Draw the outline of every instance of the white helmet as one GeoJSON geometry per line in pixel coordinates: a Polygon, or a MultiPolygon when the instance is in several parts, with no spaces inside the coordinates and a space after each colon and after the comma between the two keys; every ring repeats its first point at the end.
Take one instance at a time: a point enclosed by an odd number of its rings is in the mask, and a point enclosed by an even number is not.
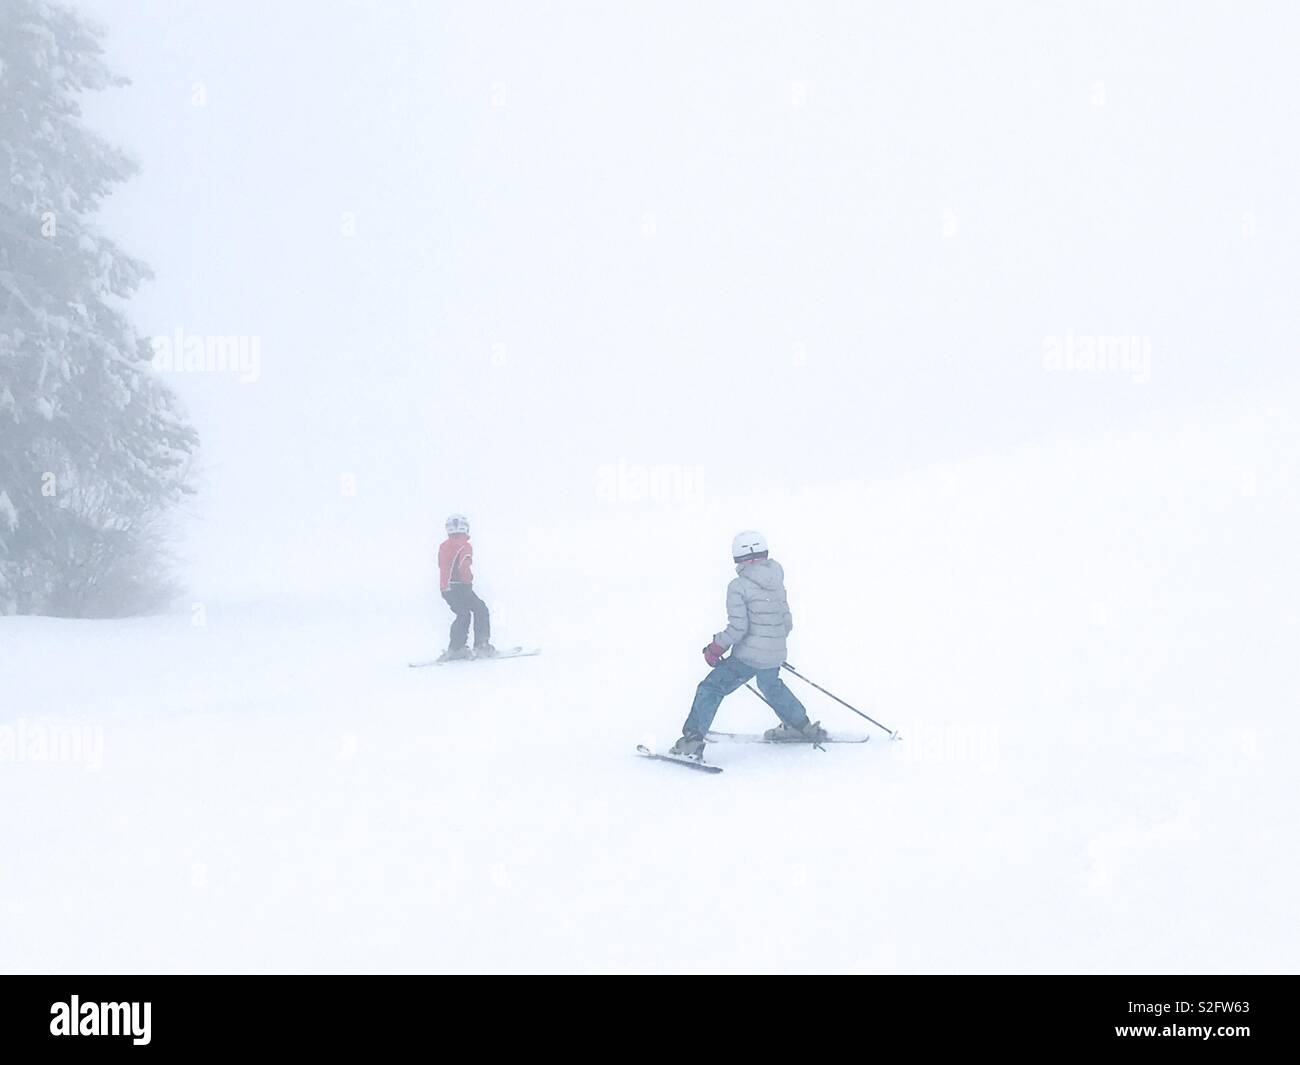
{"type": "Polygon", "coordinates": [[[735,562],[747,561],[758,558],[766,558],[768,553],[768,545],[765,537],[759,532],[752,530],[746,530],[736,535],[732,544],[732,555],[735,562]]]}
{"type": "Polygon", "coordinates": [[[455,513],[448,516],[445,523],[446,532],[449,535],[458,533],[469,534],[469,520],[462,514],[455,513]]]}

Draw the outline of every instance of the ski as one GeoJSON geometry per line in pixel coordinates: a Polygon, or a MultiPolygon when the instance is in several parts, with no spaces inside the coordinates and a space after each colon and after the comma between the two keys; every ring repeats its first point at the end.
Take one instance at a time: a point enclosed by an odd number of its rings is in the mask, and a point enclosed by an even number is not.
{"type": "MultiPolygon", "coordinates": [[[[760,743],[783,746],[811,746],[807,742],[795,741],[774,741],[766,739],[762,733],[735,733],[710,731],[705,736],[706,742],[717,743],[760,743]]],[[[871,737],[845,734],[832,733],[821,743],[867,743],[871,737]]]]}
{"type": "Polygon", "coordinates": [[[407,663],[410,668],[422,668],[431,666],[464,663],[495,661],[504,659],[540,655],[541,648],[527,649],[521,646],[511,648],[500,651],[494,656],[481,656],[453,659],[444,661],[437,658],[407,663]]]}
{"type": "Polygon", "coordinates": [[[643,745],[637,745],[637,752],[647,758],[669,762],[693,769],[709,773],[721,773],[723,768],[691,759],[653,752],[643,745]]]}

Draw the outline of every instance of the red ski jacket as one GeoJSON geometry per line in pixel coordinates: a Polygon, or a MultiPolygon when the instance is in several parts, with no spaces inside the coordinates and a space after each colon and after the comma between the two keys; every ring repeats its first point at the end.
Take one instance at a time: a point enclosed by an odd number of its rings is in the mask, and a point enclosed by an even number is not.
{"type": "Polygon", "coordinates": [[[447,592],[451,584],[471,585],[473,580],[472,567],[473,550],[467,534],[458,533],[452,535],[440,545],[438,553],[440,576],[440,589],[447,592]]]}

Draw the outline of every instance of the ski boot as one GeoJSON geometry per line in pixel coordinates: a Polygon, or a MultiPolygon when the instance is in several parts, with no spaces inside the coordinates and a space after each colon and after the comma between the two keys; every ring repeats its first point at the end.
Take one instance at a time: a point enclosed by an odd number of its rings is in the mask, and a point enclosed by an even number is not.
{"type": "Polygon", "coordinates": [[[473,658],[474,654],[466,647],[462,647],[456,648],[449,648],[440,655],[436,661],[440,663],[458,660],[468,660],[473,658]]]}
{"type": "Polygon", "coordinates": [[[703,738],[697,733],[689,732],[683,734],[668,752],[672,756],[685,758],[699,762],[704,762],[703,756],[705,744],[703,738]]]}
{"type": "Polygon", "coordinates": [[[488,642],[481,644],[476,644],[473,651],[473,658],[494,658],[498,656],[498,652],[496,648],[488,642]]]}
{"type": "Polygon", "coordinates": [[[769,742],[802,743],[818,744],[824,741],[829,737],[829,733],[821,727],[819,722],[812,722],[805,717],[804,725],[800,727],[791,726],[783,722],[776,727],[768,730],[764,733],[764,739],[769,742]]]}

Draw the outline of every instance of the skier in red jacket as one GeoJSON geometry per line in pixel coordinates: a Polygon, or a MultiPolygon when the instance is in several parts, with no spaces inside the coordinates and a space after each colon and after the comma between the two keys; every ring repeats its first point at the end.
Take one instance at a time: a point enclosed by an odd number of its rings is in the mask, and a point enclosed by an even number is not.
{"type": "Polygon", "coordinates": [[[440,545],[438,554],[441,594],[455,615],[450,631],[449,645],[438,661],[495,656],[497,652],[490,642],[490,619],[488,607],[472,588],[473,575],[472,570],[473,550],[469,540],[469,522],[463,514],[452,514],[446,520],[447,539],[440,545]],[[474,639],[473,652],[465,646],[472,616],[474,639]]]}

